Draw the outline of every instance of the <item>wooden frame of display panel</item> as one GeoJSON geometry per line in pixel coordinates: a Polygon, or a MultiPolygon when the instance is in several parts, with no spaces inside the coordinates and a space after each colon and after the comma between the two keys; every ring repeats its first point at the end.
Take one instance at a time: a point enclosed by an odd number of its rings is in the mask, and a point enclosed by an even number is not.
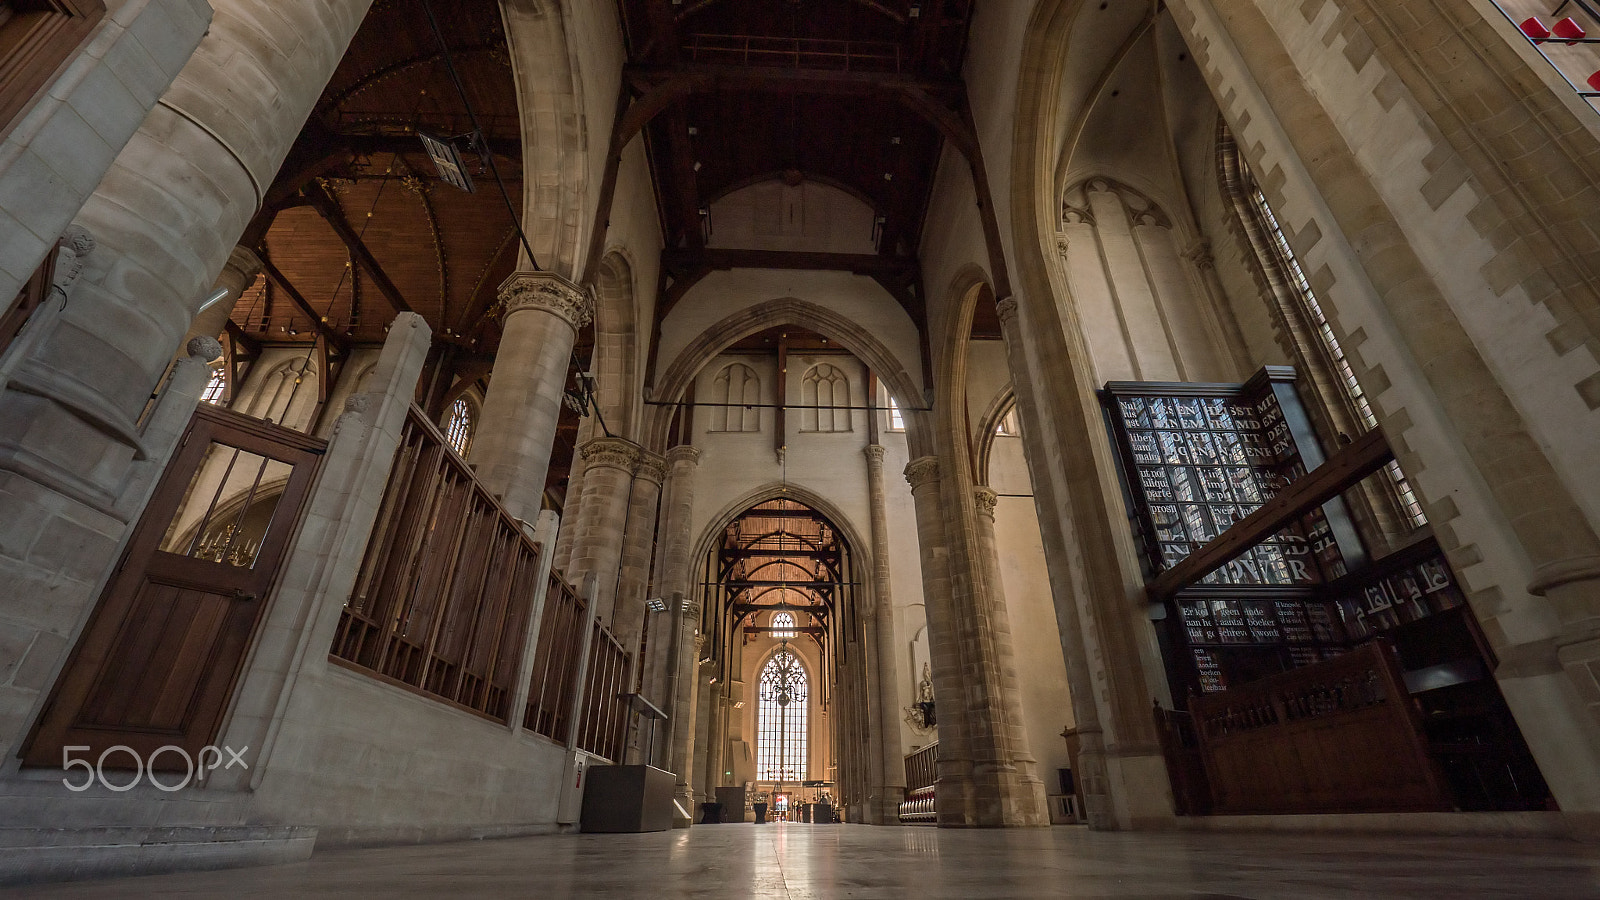
{"type": "MultiPolygon", "coordinates": [[[[1294,386],[1295,371],[1288,367],[1266,367],[1245,384],[1112,382],[1100,393],[1109,431],[1118,452],[1132,527],[1140,539],[1145,576],[1150,580],[1216,538],[1326,459],[1294,386]]],[[[1344,652],[1351,642],[1336,610],[1315,588],[1364,566],[1368,558],[1342,499],[1334,498],[1164,602],[1153,614],[1174,697],[1225,690],[1229,683],[1269,675],[1344,652]]]]}

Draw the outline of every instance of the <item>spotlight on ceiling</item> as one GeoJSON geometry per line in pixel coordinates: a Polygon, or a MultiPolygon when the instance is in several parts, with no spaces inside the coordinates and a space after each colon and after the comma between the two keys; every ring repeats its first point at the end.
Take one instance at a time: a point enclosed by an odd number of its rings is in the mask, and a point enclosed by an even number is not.
{"type": "Polygon", "coordinates": [[[651,597],[646,602],[647,609],[651,612],[656,613],[661,613],[667,611],[667,606],[665,600],[660,597],[651,597]]]}

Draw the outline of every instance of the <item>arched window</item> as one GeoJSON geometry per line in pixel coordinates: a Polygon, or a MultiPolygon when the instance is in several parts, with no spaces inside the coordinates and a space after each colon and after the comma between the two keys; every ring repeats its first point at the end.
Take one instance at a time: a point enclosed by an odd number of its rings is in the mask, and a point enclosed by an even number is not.
{"type": "MultiPolygon", "coordinates": [[[[1377,427],[1375,414],[1334,331],[1271,206],[1227,128],[1219,124],[1219,166],[1225,192],[1232,197],[1246,240],[1261,266],[1268,293],[1282,319],[1303,373],[1321,400],[1334,430],[1363,433],[1377,427]]],[[[1399,463],[1391,461],[1384,470],[1390,485],[1388,504],[1413,529],[1427,524],[1427,519],[1399,463]]]]}
{"type": "Polygon", "coordinates": [[[463,458],[467,455],[475,429],[471,405],[465,397],[458,397],[451,406],[445,428],[445,439],[463,458]]]}
{"type": "Polygon", "coordinates": [[[227,380],[225,370],[219,369],[214,372],[202,392],[201,401],[213,404],[222,404],[225,399],[227,380]]]}
{"type": "Polygon", "coordinates": [[[780,649],[771,658],[762,670],[759,686],[757,765],[757,780],[777,782],[798,782],[807,778],[807,678],[798,658],[788,649],[780,649]]]}
{"type": "Polygon", "coordinates": [[[775,639],[791,639],[796,637],[794,616],[787,612],[778,612],[771,617],[771,636],[775,639]]]}
{"type": "Polygon", "coordinates": [[[710,424],[708,432],[756,432],[760,430],[760,409],[754,405],[760,403],[760,381],[754,370],[745,364],[733,363],[724,367],[714,379],[711,402],[715,404],[710,411],[710,424]]]}
{"type": "Polygon", "coordinates": [[[837,367],[827,364],[821,364],[813,367],[805,373],[802,383],[802,432],[847,432],[852,429],[848,379],[837,367]]]}
{"type": "Polygon", "coordinates": [[[1014,405],[999,421],[996,428],[996,434],[1000,436],[1019,437],[1020,433],[1016,409],[1014,405]]]}
{"type": "Polygon", "coordinates": [[[892,432],[905,432],[905,421],[901,410],[892,394],[888,399],[888,430],[892,432]]]}

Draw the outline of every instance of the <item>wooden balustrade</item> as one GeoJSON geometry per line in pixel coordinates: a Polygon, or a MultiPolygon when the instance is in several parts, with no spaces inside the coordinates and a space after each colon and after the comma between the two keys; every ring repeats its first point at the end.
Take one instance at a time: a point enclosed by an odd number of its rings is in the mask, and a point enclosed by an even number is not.
{"type": "Polygon", "coordinates": [[[344,608],[331,652],[334,660],[501,721],[506,722],[524,649],[524,634],[537,586],[539,549],[480,483],[463,460],[450,449],[437,429],[413,406],[408,417],[397,456],[353,594],[344,608]]]}
{"type": "Polygon", "coordinates": [[[906,756],[904,762],[905,766],[906,786],[908,791],[935,785],[938,778],[937,766],[938,752],[938,742],[936,741],[906,756]]]}
{"type": "Polygon", "coordinates": [[[1230,689],[1226,692],[1192,697],[1189,706],[1217,814],[1387,812],[1449,809],[1446,793],[1389,644],[1377,639],[1345,655],[1230,689]]]}
{"type": "Polygon", "coordinates": [[[523,727],[555,740],[566,741],[572,708],[572,686],[578,670],[584,623],[590,621],[585,603],[558,574],[552,572],[540,626],[523,727]]]}
{"type": "Polygon", "coordinates": [[[630,689],[631,663],[630,656],[618,640],[598,622],[594,621],[585,685],[584,704],[579,724],[577,747],[622,765],[629,720],[629,706],[623,697],[630,689]]]}

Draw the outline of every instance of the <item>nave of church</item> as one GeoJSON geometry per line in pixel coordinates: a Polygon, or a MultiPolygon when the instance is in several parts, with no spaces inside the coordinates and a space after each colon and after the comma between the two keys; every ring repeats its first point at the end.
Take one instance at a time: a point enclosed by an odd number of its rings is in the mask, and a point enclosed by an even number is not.
{"type": "Polygon", "coordinates": [[[1600,893],[1590,859],[1600,830],[1600,5],[1576,0],[0,0],[0,400],[0,884],[75,892],[436,892],[494,870],[504,891],[698,893],[713,876],[735,895],[1220,895],[1600,893]]]}

